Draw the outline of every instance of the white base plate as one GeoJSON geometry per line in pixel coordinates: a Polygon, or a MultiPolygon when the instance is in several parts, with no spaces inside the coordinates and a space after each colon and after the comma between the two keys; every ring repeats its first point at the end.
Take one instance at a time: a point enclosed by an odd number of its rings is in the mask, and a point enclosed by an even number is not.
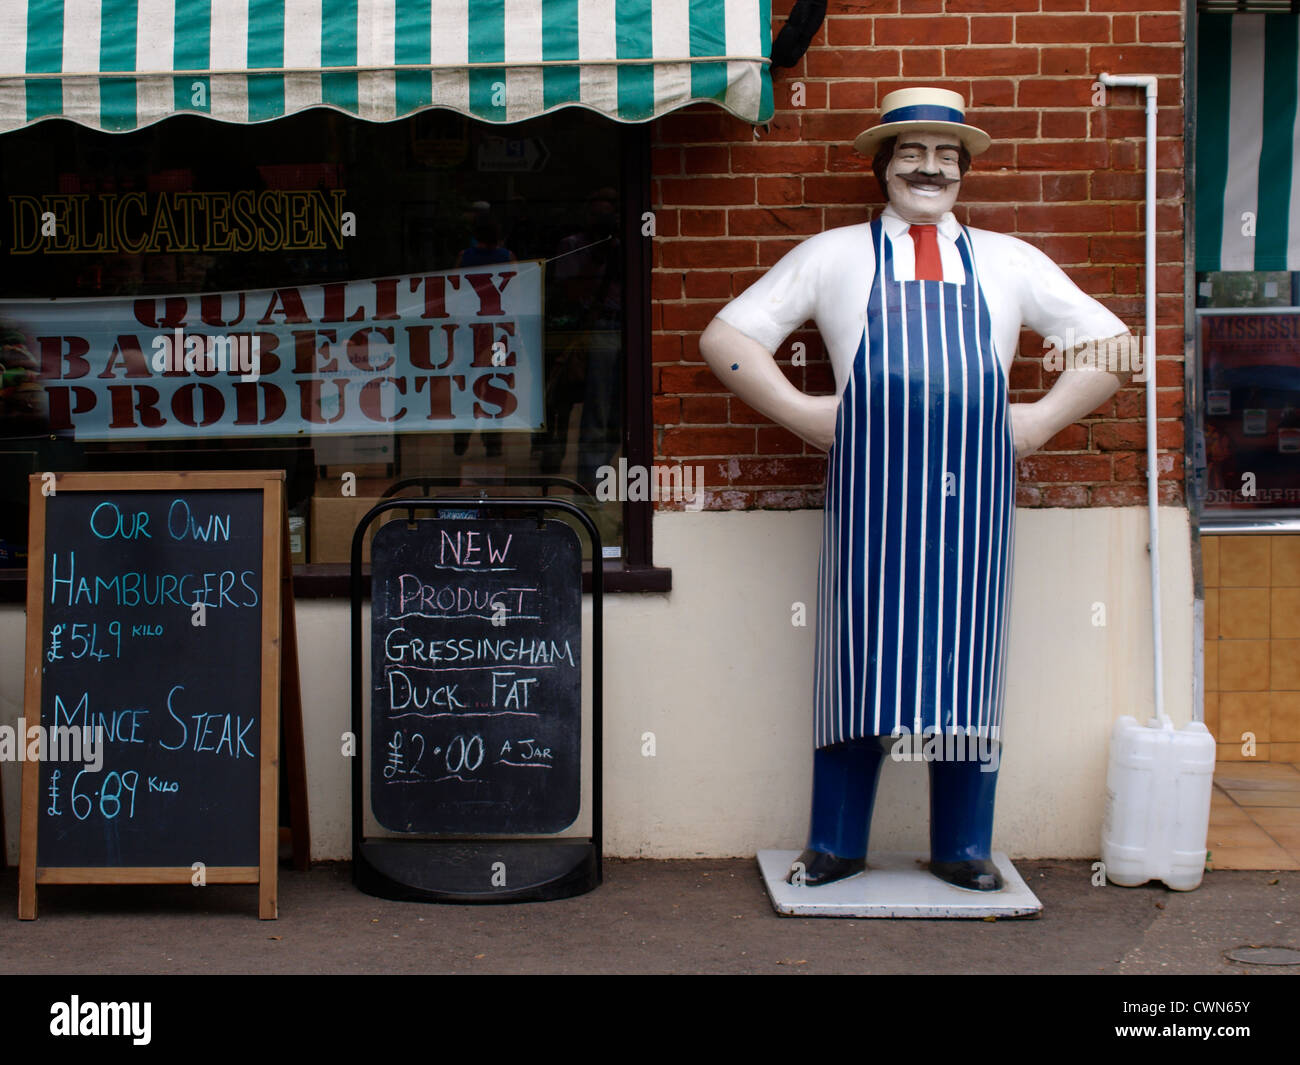
{"type": "Polygon", "coordinates": [[[898,918],[975,918],[1037,915],[1043,908],[1004,852],[993,852],[992,859],[1003,879],[1004,887],[996,892],[982,892],[955,887],[933,876],[925,866],[928,856],[916,853],[870,853],[866,872],[821,887],[796,887],[784,881],[800,851],[766,850],[758,853],[759,867],[775,910],[781,915],[808,916],[898,918]]]}

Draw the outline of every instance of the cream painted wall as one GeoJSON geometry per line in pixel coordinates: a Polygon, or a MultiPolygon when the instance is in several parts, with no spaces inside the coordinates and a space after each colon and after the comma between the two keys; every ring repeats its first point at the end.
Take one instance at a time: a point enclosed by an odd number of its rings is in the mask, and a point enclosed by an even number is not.
{"type": "MultiPolygon", "coordinates": [[[[661,512],[654,524],[656,562],[673,569],[672,593],[607,596],[605,616],[605,695],[606,853],[612,856],[685,857],[751,855],[763,847],[801,847],[806,826],[811,764],[811,660],[820,511],[661,512]],[[807,626],[791,625],[793,603],[807,604],[807,626]],[[655,756],[643,756],[643,734],[654,733],[655,756]]],[[[1146,718],[1152,703],[1146,509],[1018,510],[1009,678],[994,845],[1016,857],[1092,857],[1098,853],[1109,730],[1114,719],[1125,712],[1146,718]],[[1105,626],[1093,625],[1097,603],[1105,607],[1105,626]]],[[[340,735],[349,727],[348,606],[346,600],[317,600],[297,605],[315,859],[350,856],[349,764],[340,754],[340,735]]],[[[1188,515],[1182,508],[1160,510],[1166,707],[1177,726],[1192,718],[1193,602],[1188,515]]],[[[928,797],[923,765],[886,762],[877,804],[871,846],[883,849],[928,849],[928,797]]],[[[0,607],[0,724],[14,724],[21,712],[24,611],[0,607]]],[[[1,765],[9,860],[16,862],[18,835],[18,766],[1,765]]]]}

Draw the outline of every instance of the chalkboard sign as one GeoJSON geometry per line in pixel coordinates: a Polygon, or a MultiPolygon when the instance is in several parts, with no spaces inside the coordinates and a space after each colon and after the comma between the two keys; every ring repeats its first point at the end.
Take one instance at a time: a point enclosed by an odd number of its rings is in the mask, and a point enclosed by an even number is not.
{"type": "Polygon", "coordinates": [[[26,731],[28,761],[24,764],[20,916],[35,917],[35,883],[156,882],[261,884],[261,916],[274,916],[279,723],[283,473],[67,474],[32,478],[30,561],[28,588],[26,731]]]}
{"type": "Polygon", "coordinates": [[[581,545],[573,529],[562,521],[529,519],[460,520],[445,515],[437,520],[393,521],[378,528],[372,547],[370,796],[373,815],[388,830],[409,833],[555,833],[571,825],[578,815],[581,793],[581,545]]]}

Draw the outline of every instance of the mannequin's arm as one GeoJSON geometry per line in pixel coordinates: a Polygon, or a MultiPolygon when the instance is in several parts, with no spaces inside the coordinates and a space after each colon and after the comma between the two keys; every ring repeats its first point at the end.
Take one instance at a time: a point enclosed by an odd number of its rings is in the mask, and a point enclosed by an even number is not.
{"type": "Polygon", "coordinates": [[[760,344],[721,319],[716,317],[700,337],[701,353],[717,377],[739,398],[760,413],[822,450],[829,450],[833,442],[838,396],[809,396],[790,383],[777,365],[773,355],[760,344]]]}
{"type": "MultiPolygon", "coordinates": [[[[1096,369],[1066,369],[1048,394],[1035,403],[1015,403],[1010,408],[1017,458],[1023,458],[1036,451],[1063,429],[1087,415],[1127,383],[1131,375],[1126,372],[1118,374],[1096,369]]],[[[1096,343],[1100,351],[1120,337],[1115,337],[1096,343]]]]}

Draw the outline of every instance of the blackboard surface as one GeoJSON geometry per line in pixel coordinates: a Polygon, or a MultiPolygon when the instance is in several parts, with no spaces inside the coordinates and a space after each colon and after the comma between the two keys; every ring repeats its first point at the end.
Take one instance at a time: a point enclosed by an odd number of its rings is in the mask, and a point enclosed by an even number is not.
{"type": "Polygon", "coordinates": [[[370,793],[375,819],[391,832],[473,834],[553,833],[572,825],[580,809],[581,707],[581,546],[572,528],[559,520],[514,519],[392,521],[378,528],[372,546],[370,793]]]}
{"type": "Polygon", "coordinates": [[[56,493],[45,501],[41,641],[41,726],[103,728],[102,767],[95,773],[83,747],[82,760],[40,763],[37,865],[44,867],[112,867],[257,866],[259,862],[259,780],[262,737],[263,491],[257,490],[81,491],[56,493]],[[198,626],[195,603],[204,604],[198,626]]]}

